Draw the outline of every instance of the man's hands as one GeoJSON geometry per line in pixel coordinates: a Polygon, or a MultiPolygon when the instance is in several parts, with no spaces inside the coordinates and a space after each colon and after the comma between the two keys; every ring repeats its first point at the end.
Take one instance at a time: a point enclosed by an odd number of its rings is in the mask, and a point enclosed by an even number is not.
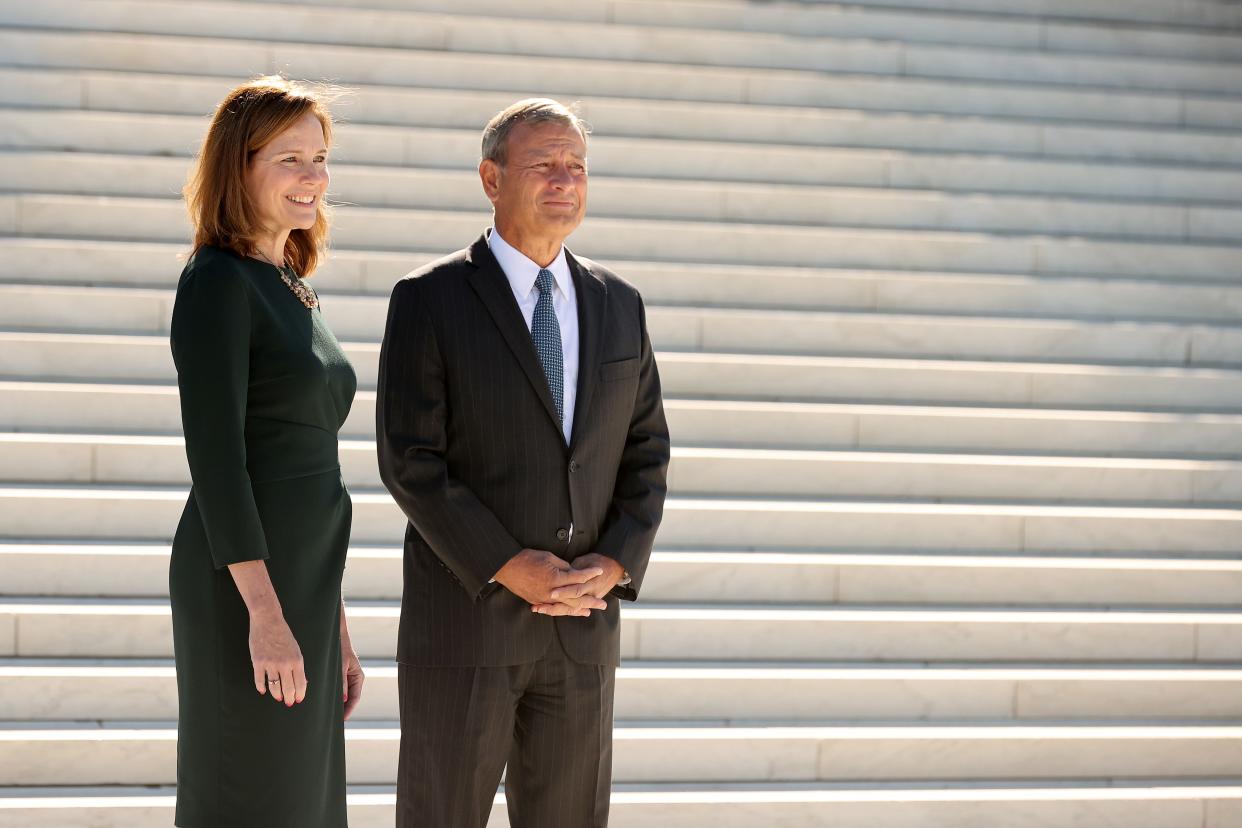
{"type": "Polygon", "coordinates": [[[556,611],[557,607],[572,606],[576,603],[585,602],[595,598],[600,604],[597,608],[606,608],[606,597],[624,576],[625,571],[621,564],[611,558],[595,553],[578,556],[570,565],[577,571],[583,572],[594,571],[601,573],[581,583],[562,586],[552,590],[549,596],[551,602],[534,606],[532,611],[553,615],[567,614],[556,611]]]}
{"type": "Polygon", "coordinates": [[[616,562],[602,556],[592,554],[578,558],[572,565],[547,550],[523,549],[503,566],[494,577],[497,582],[532,605],[532,612],[557,616],[569,615],[581,617],[589,616],[591,610],[602,610],[608,607],[603,597],[622,576],[623,569],[616,562]],[[598,562],[610,562],[616,569],[616,578],[601,593],[598,588],[611,573],[611,569],[598,562]]]}

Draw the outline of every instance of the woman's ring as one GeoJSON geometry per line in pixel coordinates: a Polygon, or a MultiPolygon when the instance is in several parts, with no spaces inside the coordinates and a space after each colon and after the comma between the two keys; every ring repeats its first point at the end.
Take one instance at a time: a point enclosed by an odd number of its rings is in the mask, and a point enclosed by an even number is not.
{"type": "Polygon", "coordinates": [[[268,678],[267,680],[269,684],[280,684],[280,680],[279,676],[274,678],[268,678]]]}

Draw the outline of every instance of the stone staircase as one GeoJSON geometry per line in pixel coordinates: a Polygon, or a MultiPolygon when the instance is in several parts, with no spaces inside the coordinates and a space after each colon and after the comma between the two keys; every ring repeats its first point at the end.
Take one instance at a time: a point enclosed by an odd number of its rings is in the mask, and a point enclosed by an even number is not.
{"type": "MultiPolygon", "coordinates": [[[[625,608],[624,664],[618,675],[614,825],[668,828],[827,826],[850,828],[1236,828],[1242,824],[1242,152],[1242,4],[1221,0],[853,0],[849,3],[730,0],[300,0],[288,3],[149,0],[0,0],[0,827],[147,828],[172,823],[176,701],[166,589],[167,548],[189,484],[166,327],[188,231],[177,193],[213,106],[235,81],[262,71],[347,84],[333,169],[338,210],[333,258],[317,279],[327,317],[358,369],[361,389],[343,435],[342,460],[357,514],[346,584],[355,641],[369,666],[367,696],[347,732],[351,826],[391,826],[397,738],[394,664],[402,519],[377,480],[373,441],[374,379],[388,293],[396,277],[471,240],[488,222],[474,171],[480,125],[501,106],[529,93],[578,100],[593,126],[591,214],[571,245],[612,265],[645,292],[675,446],[667,516],[641,603],[625,608]]],[[[502,793],[491,824],[505,825],[502,793]]]]}

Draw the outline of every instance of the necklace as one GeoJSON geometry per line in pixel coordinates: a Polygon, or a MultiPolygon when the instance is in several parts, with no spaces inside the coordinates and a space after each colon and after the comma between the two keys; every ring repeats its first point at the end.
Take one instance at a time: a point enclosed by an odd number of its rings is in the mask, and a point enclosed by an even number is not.
{"type": "Polygon", "coordinates": [[[261,251],[256,248],[255,252],[264,260],[276,268],[282,281],[300,302],[308,309],[314,309],[319,307],[319,302],[316,294],[291,268],[284,265],[278,265],[274,262],[261,251]]]}

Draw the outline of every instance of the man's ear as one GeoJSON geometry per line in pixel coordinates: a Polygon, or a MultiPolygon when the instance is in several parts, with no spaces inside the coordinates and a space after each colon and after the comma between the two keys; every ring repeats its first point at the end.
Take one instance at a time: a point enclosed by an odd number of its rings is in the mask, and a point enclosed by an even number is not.
{"type": "Polygon", "coordinates": [[[478,170],[484,193],[493,204],[497,201],[499,194],[499,181],[501,174],[500,166],[492,159],[484,159],[480,162],[478,170]]]}

